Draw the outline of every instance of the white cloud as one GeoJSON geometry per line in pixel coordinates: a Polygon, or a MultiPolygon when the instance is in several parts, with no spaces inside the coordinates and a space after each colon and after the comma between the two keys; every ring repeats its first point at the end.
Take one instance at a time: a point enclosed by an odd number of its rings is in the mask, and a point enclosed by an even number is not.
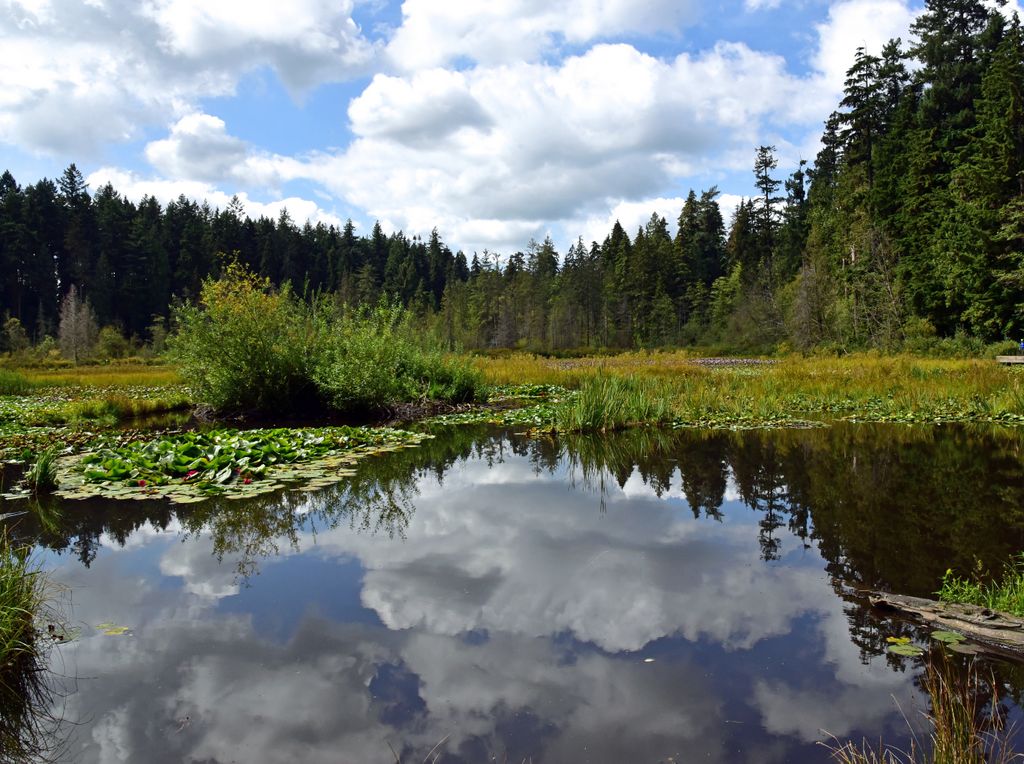
{"type": "Polygon", "coordinates": [[[193,0],[158,0],[148,3],[115,0],[87,3],[70,0],[0,0],[0,47],[4,52],[0,75],[0,141],[29,150],[71,155],[79,159],[110,141],[121,141],[135,137],[141,127],[189,112],[201,97],[232,95],[241,75],[259,66],[270,66],[295,93],[321,82],[343,80],[363,71],[374,52],[351,20],[351,2],[331,3],[326,0],[302,0],[301,6],[268,2],[200,3],[193,0]]]}
{"type": "MultiPolygon", "coordinates": [[[[823,79],[823,95],[830,99],[829,112],[837,107],[847,71],[853,63],[856,49],[863,46],[870,54],[878,55],[885,43],[894,38],[900,38],[906,43],[909,38],[911,24],[921,11],[910,7],[906,0],[843,0],[830,7],[827,22],[816,25],[819,41],[813,64],[823,79]]],[[[823,121],[827,115],[827,111],[820,116],[823,121]]]]}
{"type": "Polygon", "coordinates": [[[524,231],[536,235],[552,223],[605,217],[609,206],[653,199],[680,174],[721,166],[723,156],[745,168],[764,121],[801,119],[787,104],[797,102],[801,81],[787,73],[784,60],[735,44],[720,44],[705,53],[662,61],[623,44],[601,45],[555,65],[521,63],[472,69],[462,72],[422,71],[403,77],[378,75],[348,109],[356,140],[341,155],[318,157],[309,170],[325,187],[376,217],[408,230],[427,230],[436,225],[461,246],[522,247],[524,231]],[[742,158],[727,153],[742,146],[742,158]]]}
{"type": "Polygon", "coordinates": [[[781,5],[781,0],[744,0],[744,8],[749,11],[768,10],[772,10],[777,8],[781,5]]]}
{"type": "Polygon", "coordinates": [[[603,38],[633,34],[675,33],[696,16],[699,5],[689,0],[657,0],[640,4],[626,0],[573,0],[553,4],[544,0],[505,0],[501,2],[468,4],[436,2],[429,0],[406,0],[402,5],[402,22],[386,48],[389,57],[400,68],[410,71],[443,65],[464,57],[487,66],[536,59],[563,39],[576,45],[603,38]]]}

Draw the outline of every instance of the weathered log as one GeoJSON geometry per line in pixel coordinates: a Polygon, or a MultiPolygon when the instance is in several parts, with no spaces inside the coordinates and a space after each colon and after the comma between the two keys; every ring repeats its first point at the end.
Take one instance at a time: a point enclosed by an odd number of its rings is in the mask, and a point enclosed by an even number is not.
{"type": "Polygon", "coordinates": [[[1010,614],[971,604],[949,603],[915,597],[879,592],[868,592],[868,600],[873,607],[897,611],[946,630],[958,632],[980,644],[996,648],[1000,652],[1009,653],[1019,659],[1024,657],[1024,620],[1010,614]]]}

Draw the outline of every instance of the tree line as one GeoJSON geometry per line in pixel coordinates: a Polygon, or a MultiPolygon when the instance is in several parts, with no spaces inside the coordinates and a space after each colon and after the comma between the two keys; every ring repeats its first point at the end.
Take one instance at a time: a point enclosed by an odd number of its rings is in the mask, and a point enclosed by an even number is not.
{"type": "Polygon", "coordinates": [[[510,255],[452,252],[436,229],[426,237],[384,233],[378,222],[368,235],[358,235],[354,225],[296,224],[285,210],[276,218],[248,218],[236,198],[223,211],[181,197],[163,207],[151,196],[133,204],[108,184],[91,194],[73,163],[60,178],[21,187],[8,171],[0,177],[0,312],[34,342],[56,332],[71,287],[101,324],[146,341],[165,332],[174,303],[195,301],[203,281],[236,260],[253,272],[308,293],[331,293],[347,304],[374,304],[383,298],[409,307],[450,348],[522,347],[539,350],[645,347],[706,343],[757,348],[776,346],[892,349],[937,337],[967,336],[987,343],[1024,334],[1024,45],[1019,22],[976,0],[930,0],[913,27],[915,43],[892,40],[877,54],[860,48],[847,74],[843,99],[824,126],[821,150],[812,164],[802,161],[789,177],[779,178],[774,146],[757,147],[753,169],[757,194],[740,202],[727,226],[714,188],[690,192],[679,214],[675,236],[658,213],[632,234],[616,223],[601,243],[578,240],[562,256],[549,238],[510,255]]]}

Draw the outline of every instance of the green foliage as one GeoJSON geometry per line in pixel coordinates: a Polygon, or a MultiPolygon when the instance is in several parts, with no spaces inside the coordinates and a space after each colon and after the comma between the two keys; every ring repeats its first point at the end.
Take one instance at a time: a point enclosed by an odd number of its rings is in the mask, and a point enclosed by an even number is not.
{"type": "Polygon", "coordinates": [[[9,761],[32,760],[43,748],[33,714],[33,704],[38,698],[40,687],[38,680],[43,639],[35,624],[45,604],[44,580],[30,556],[28,548],[14,545],[5,528],[0,533],[0,756],[9,761]]]}
{"type": "Polygon", "coordinates": [[[985,581],[981,571],[975,571],[972,577],[959,577],[950,569],[944,574],[941,587],[937,594],[942,601],[974,604],[1024,617],[1024,554],[1007,564],[1001,579],[985,581]]]}
{"type": "Polygon", "coordinates": [[[345,468],[361,456],[417,443],[426,436],[385,428],[334,427],[305,429],[234,430],[226,429],[184,433],[107,447],[86,455],[72,470],[77,480],[68,480],[68,489],[59,494],[66,498],[87,498],[99,495],[115,498],[169,498],[174,502],[187,503],[218,494],[249,496],[284,488],[282,481],[336,481],[350,474],[345,468]]]}
{"type": "Polygon", "coordinates": [[[372,309],[346,311],[340,318],[328,322],[329,329],[322,334],[322,345],[317,357],[313,380],[327,403],[337,411],[356,411],[382,408],[394,402],[424,399],[458,402],[472,401],[479,395],[483,376],[464,359],[448,358],[438,350],[429,348],[412,326],[410,314],[398,306],[382,304],[372,309]]]}
{"type": "Polygon", "coordinates": [[[56,456],[56,448],[51,448],[39,454],[25,476],[25,482],[32,494],[50,493],[58,487],[56,456]]]}
{"type": "Polygon", "coordinates": [[[29,393],[33,386],[29,379],[21,373],[14,371],[0,368],[0,395],[25,395],[29,393]]]}
{"type": "Polygon", "coordinates": [[[654,380],[603,374],[599,374],[584,381],[576,395],[566,400],[556,411],[556,423],[559,430],[571,432],[607,432],[644,424],[661,424],[670,420],[670,409],[662,388],[654,380]]]}
{"type": "Polygon", "coordinates": [[[482,379],[466,360],[450,359],[430,345],[413,327],[411,315],[399,306],[382,304],[373,309],[352,310],[338,309],[323,298],[307,303],[293,294],[287,286],[275,291],[267,279],[255,276],[232,264],[221,279],[204,282],[200,306],[183,306],[176,317],[180,328],[172,346],[185,378],[194,386],[198,399],[221,411],[257,411],[276,414],[327,407],[340,413],[382,409],[395,402],[429,399],[461,402],[476,399],[482,379]]]}
{"type": "Polygon", "coordinates": [[[313,309],[294,296],[287,285],[279,289],[272,289],[269,279],[257,277],[233,263],[219,280],[209,279],[203,283],[199,305],[182,305],[175,316],[179,329],[171,347],[182,374],[194,388],[198,399],[221,411],[243,411],[286,412],[317,405],[317,394],[312,381],[314,365],[323,327],[313,309]]]}

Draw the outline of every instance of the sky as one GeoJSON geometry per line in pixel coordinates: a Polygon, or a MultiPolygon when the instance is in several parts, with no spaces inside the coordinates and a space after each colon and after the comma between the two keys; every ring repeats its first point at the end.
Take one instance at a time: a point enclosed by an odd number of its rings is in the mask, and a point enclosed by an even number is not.
{"type": "Polygon", "coordinates": [[[74,161],[94,191],[107,182],[134,201],[149,193],[165,203],[181,194],[223,208],[236,193],[250,215],[277,216],[284,207],[294,220],[340,224],[351,218],[363,234],[379,219],[385,230],[425,235],[435,226],[453,251],[510,253],[549,234],[562,251],[572,240],[603,240],[616,218],[632,233],[656,211],[674,224],[688,191],[717,187],[726,217],[741,197],[754,194],[752,166],[757,145],[775,145],[783,178],[803,159],[814,161],[824,120],[840,101],[844,75],[859,45],[877,53],[890,37],[909,38],[909,27],[923,4],[906,0],[561,0],[495,0],[465,3],[435,0],[0,0],[0,163],[23,184],[58,175],[74,161]]]}

